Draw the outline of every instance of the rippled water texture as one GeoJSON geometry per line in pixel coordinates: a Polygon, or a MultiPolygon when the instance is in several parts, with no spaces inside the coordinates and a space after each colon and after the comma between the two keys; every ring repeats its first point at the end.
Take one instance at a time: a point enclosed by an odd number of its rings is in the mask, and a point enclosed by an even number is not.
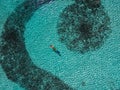
{"type": "Polygon", "coordinates": [[[120,90],[120,41],[119,43],[120,37],[120,9],[119,0],[57,0],[10,0],[6,1],[0,0],[0,17],[0,65],[0,90],[75,90],[120,90]],[[61,56],[60,56],[52,50],[56,50],[60,52],[61,56]],[[54,45],[56,49],[51,50],[50,45],[54,45]]]}

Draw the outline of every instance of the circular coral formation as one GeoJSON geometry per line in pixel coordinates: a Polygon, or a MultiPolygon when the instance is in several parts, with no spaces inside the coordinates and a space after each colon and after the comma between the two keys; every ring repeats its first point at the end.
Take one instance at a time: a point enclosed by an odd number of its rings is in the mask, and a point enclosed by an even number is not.
{"type": "MultiPolygon", "coordinates": [[[[86,52],[95,50],[101,47],[105,40],[109,35],[111,31],[110,28],[110,19],[106,13],[105,14],[103,6],[99,3],[100,6],[96,5],[99,7],[88,7],[90,6],[90,2],[84,2],[88,0],[85,0],[80,2],[78,1],[80,0],[76,0],[76,2],[76,3],[73,4],[66,7],[60,15],[60,18],[57,24],[57,31],[59,36],[59,40],[66,45],[68,49],[72,51],[76,51],[81,53],[85,53],[86,52]],[[79,3],[78,4],[77,1],[79,2],[79,3]]],[[[92,6],[94,2],[95,3],[94,1],[92,4],[92,6]]]]}

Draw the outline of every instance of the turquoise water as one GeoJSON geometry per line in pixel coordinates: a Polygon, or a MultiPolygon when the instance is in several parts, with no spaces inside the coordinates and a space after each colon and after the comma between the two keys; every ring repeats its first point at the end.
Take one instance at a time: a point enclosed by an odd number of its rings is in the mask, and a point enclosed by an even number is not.
{"type": "Polygon", "coordinates": [[[25,34],[26,40],[26,45],[30,55],[34,63],[39,67],[43,68],[48,71],[52,72],[55,75],[59,77],[67,83],[73,87],[82,90],[96,90],[97,87],[97,90],[109,90],[111,85],[111,88],[120,88],[120,70],[120,60],[120,47],[119,49],[120,44],[118,40],[120,39],[119,34],[120,36],[119,26],[120,22],[119,17],[120,12],[118,3],[120,3],[120,1],[102,1],[105,6],[106,11],[109,15],[111,19],[111,27],[113,32],[112,33],[109,38],[102,47],[102,48],[94,52],[91,52],[84,55],[79,54],[68,51],[65,46],[58,41],[58,36],[56,32],[56,23],[58,19],[58,15],[67,4],[68,2],[64,5],[64,0],[62,1],[58,0],[60,1],[52,2],[48,5],[44,6],[38,10],[37,11],[29,22],[26,26],[26,30],[25,34]],[[49,47],[50,44],[54,44],[61,52],[62,53],[62,57],[60,57],[53,52],[52,51],[49,47]],[[86,82],[86,86],[82,88],[81,84],[82,80],[86,82]],[[113,82],[114,84],[110,83],[113,82]]]}
{"type": "MultiPolygon", "coordinates": [[[[57,0],[59,1],[51,2],[44,6],[43,6],[36,11],[33,16],[27,24],[26,27],[25,36],[24,34],[25,38],[26,47],[35,65],[48,71],[51,72],[58,77],[71,86],[78,90],[120,90],[120,41],[119,43],[120,37],[120,29],[119,31],[120,25],[120,4],[119,6],[120,1],[118,0],[103,0],[102,2],[105,8],[105,9],[109,16],[111,20],[111,26],[112,32],[110,36],[105,43],[99,50],[92,52],[91,52],[84,54],[84,55],[69,51],[63,44],[58,41],[58,37],[56,29],[56,22],[58,21],[60,12],[68,5],[72,3],[74,3],[69,0],[67,1],[65,0],[57,0]],[[59,51],[61,52],[62,56],[62,57],[59,56],[50,49],[49,46],[50,44],[54,44],[59,51]],[[87,85],[83,86],[82,87],[81,83],[84,81],[87,85]]],[[[2,70],[0,70],[0,90],[25,90],[21,88],[16,84],[12,83],[11,81],[7,80],[7,78],[2,70]]],[[[4,13],[9,13],[15,8],[16,4],[16,2],[15,5],[10,5],[14,7],[9,10],[4,13]]],[[[6,16],[0,24],[4,23],[5,20],[7,16],[6,16]]],[[[9,4],[15,4],[11,2],[10,2],[6,3],[9,4]]],[[[0,3],[4,3],[2,2],[0,1],[0,3]]],[[[2,24],[1,26],[2,29],[2,24]]]]}
{"type": "MultiPolygon", "coordinates": [[[[6,0],[8,1],[4,0],[0,0],[0,36],[3,29],[3,26],[7,18],[15,8],[15,7],[20,4],[25,0],[13,0],[15,1],[11,0],[6,0]]],[[[0,90],[23,90],[25,89],[21,87],[17,84],[10,81],[12,80],[9,80],[6,76],[5,72],[2,70],[1,65],[0,68],[0,90]]],[[[1,39],[0,37],[0,41],[1,43],[1,39]]]]}

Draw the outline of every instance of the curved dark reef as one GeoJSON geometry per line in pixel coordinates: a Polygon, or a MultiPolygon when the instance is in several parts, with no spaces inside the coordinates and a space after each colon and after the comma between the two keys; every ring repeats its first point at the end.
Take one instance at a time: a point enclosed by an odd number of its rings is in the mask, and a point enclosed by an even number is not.
{"type": "Polygon", "coordinates": [[[104,7],[102,5],[100,0],[75,0],[75,3],[66,7],[60,15],[60,18],[57,25],[58,33],[59,37],[59,41],[66,45],[66,46],[69,50],[84,54],[85,53],[90,51],[94,51],[100,48],[106,40],[110,34],[111,33],[110,24],[110,19],[106,12],[104,11],[104,7]]]}
{"type": "Polygon", "coordinates": [[[53,0],[27,0],[17,7],[7,19],[4,25],[4,30],[1,37],[2,41],[0,47],[0,63],[3,69],[6,74],[7,78],[16,83],[27,90],[74,90],[57,77],[52,74],[51,73],[44,70],[35,66],[30,57],[26,49],[26,46],[25,46],[23,34],[24,34],[25,26],[28,21],[36,10],[41,6],[53,0]]]}

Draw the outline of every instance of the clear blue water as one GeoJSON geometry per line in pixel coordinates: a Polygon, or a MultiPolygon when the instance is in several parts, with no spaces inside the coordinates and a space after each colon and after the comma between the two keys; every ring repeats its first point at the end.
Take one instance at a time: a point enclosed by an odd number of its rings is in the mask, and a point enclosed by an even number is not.
{"type": "MultiPolygon", "coordinates": [[[[120,25],[120,0],[102,0],[102,4],[104,5],[105,9],[109,16],[111,20],[111,26],[112,32],[110,36],[105,43],[99,50],[92,52],[91,52],[84,54],[84,55],[69,51],[63,44],[58,41],[58,37],[56,29],[56,22],[58,21],[60,12],[68,5],[72,3],[74,3],[69,0],[68,1],[64,0],[57,0],[59,1],[51,2],[44,6],[43,6],[35,12],[33,16],[27,24],[26,27],[25,36],[24,34],[25,38],[26,47],[35,65],[48,71],[52,73],[57,76],[65,82],[78,90],[115,90],[119,89],[120,90],[120,41],[119,43],[120,37],[120,29],[119,31],[120,25]],[[59,56],[50,49],[49,46],[50,44],[54,44],[57,49],[61,52],[62,56],[62,57],[59,56]],[[81,83],[84,81],[87,85],[83,86],[82,87],[81,83]]],[[[3,71],[1,69],[0,71],[0,90],[24,90],[17,85],[8,80],[7,79],[3,71]],[[12,87],[6,87],[6,85],[10,86],[12,87]]],[[[8,2],[9,4],[13,4],[12,2],[8,2]]],[[[0,3],[4,3],[1,0],[0,1],[0,3]]],[[[10,12],[9,9],[8,12],[10,12]]],[[[10,5],[13,6],[15,5],[10,5]]]]}
{"type": "MultiPolygon", "coordinates": [[[[24,1],[25,0],[0,0],[0,36],[3,29],[3,26],[7,18],[15,8],[15,7],[24,1]]],[[[8,79],[4,71],[3,72],[1,65],[0,67],[0,90],[24,90],[24,88],[21,88],[18,84],[11,82],[12,81],[8,79]]],[[[1,43],[1,39],[0,37],[0,41],[1,43]]],[[[1,59],[1,55],[0,57],[1,59]]]]}

